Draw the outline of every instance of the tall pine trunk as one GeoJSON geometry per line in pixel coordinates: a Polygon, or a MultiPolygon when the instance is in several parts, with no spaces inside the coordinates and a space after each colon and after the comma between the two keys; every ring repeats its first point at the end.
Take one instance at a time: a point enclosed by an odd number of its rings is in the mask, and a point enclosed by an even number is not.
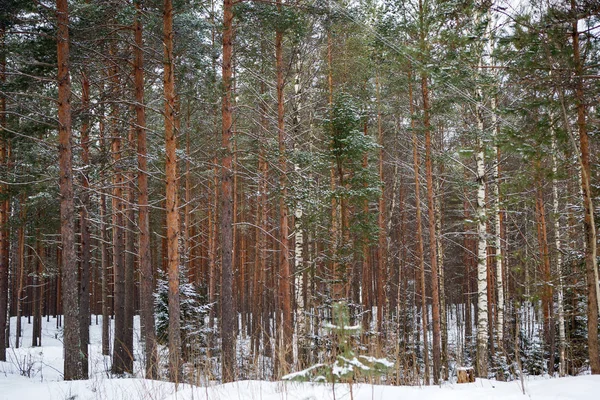
{"type": "MultiPolygon", "coordinates": [[[[600,374],[600,360],[598,330],[598,314],[600,307],[600,294],[597,259],[597,244],[596,229],[594,219],[594,209],[591,188],[591,174],[589,140],[586,123],[586,114],[583,83],[582,79],[583,69],[580,53],[579,42],[578,21],[576,17],[572,24],[573,56],[575,65],[576,83],[577,124],[578,128],[580,145],[581,182],[583,194],[584,210],[585,254],[586,276],[588,288],[587,315],[589,360],[592,374],[600,374]]],[[[571,0],[572,11],[576,11],[576,0],[571,0]]]]}
{"type": "MultiPolygon", "coordinates": [[[[551,376],[554,372],[554,334],[553,313],[554,309],[550,265],[550,257],[548,248],[547,229],[542,182],[542,177],[538,176],[537,182],[536,195],[537,226],[538,238],[538,245],[540,252],[542,278],[543,282],[541,299],[543,320],[544,345],[549,353],[548,368],[548,372],[551,376]]],[[[538,174],[541,167],[540,161],[538,159],[538,174]]]]}
{"type": "Polygon", "coordinates": [[[222,109],[222,139],[223,157],[221,163],[221,215],[220,219],[221,233],[222,266],[221,281],[221,319],[222,382],[232,382],[235,378],[235,316],[233,302],[233,200],[232,186],[233,182],[232,153],[232,126],[233,122],[232,109],[232,69],[233,41],[233,0],[223,0],[223,50],[222,73],[223,84],[222,109]]]}
{"type": "Polygon", "coordinates": [[[154,315],[153,279],[154,271],[151,260],[150,243],[149,208],[147,152],[146,118],[145,114],[144,95],[143,27],[141,21],[141,5],[139,0],[136,3],[136,18],[134,24],[135,33],[134,64],[135,100],[137,144],[138,176],[138,212],[139,236],[138,259],[141,275],[140,314],[144,344],[145,366],[146,371],[145,376],[149,379],[158,379],[158,362],[154,315]]]}
{"type": "MultiPolygon", "coordinates": [[[[280,188],[279,211],[280,229],[279,236],[280,248],[279,259],[280,281],[280,301],[282,321],[281,329],[282,335],[281,360],[283,368],[279,369],[280,373],[287,373],[289,366],[293,364],[293,354],[292,339],[293,333],[292,322],[290,278],[289,231],[289,222],[287,204],[287,172],[286,143],[284,100],[283,51],[283,34],[282,30],[277,30],[275,41],[276,62],[278,115],[277,119],[279,158],[280,188]]],[[[279,12],[281,12],[281,0],[278,0],[277,5],[279,12]]]]}
{"type": "MultiPolygon", "coordinates": [[[[133,329],[135,286],[134,270],[135,268],[135,241],[136,237],[135,226],[135,201],[134,184],[135,174],[130,167],[125,176],[125,199],[126,209],[124,210],[125,222],[125,241],[124,286],[125,290],[124,305],[124,323],[123,335],[124,347],[130,355],[126,358],[127,363],[126,368],[127,371],[133,371],[134,334],[133,329]]],[[[128,159],[132,159],[135,151],[134,142],[135,124],[131,121],[128,134],[126,154],[128,159]]]]}
{"type": "Polygon", "coordinates": [[[420,274],[419,280],[420,284],[421,308],[421,316],[423,339],[423,355],[425,372],[424,377],[425,385],[430,385],[430,373],[428,339],[427,303],[426,298],[425,269],[421,210],[420,197],[419,153],[416,126],[415,121],[411,71],[409,70],[408,78],[409,82],[409,98],[411,121],[413,156],[413,163],[415,186],[415,194],[416,242],[416,256],[420,274]]]}
{"type": "MultiPolygon", "coordinates": [[[[386,239],[387,233],[385,223],[385,216],[386,212],[385,205],[385,192],[383,186],[378,201],[378,224],[377,273],[378,278],[377,287],[377,329],[379,333],[383,333],[384,308],[386,304],[385,294],[387,276],[387,266],[388,244],[386,239]]],[[[377,125],[377,143],[381,146],[378,152],[378,174],[382,186],[384,183],[384,149],[380,89],[380,77],[378,71],[376,77],[377,125]]]]}
{"type": "Polygon", "coordinates": [[[174,76],[173,29],[173,6],[171,0],[165,0],[163,15],[164,69],[164,92],[165,146],[166,160],[165,164],[166,186],[166,214],[167,248],[168,296],[169,327],[168,331],[169,363],[170,378],[177,383],[180,379],[181,371],[181,340],[180,317],[179,270],[180,257],[179,252],[179,242],[180,230],[179,223],[177,183],[177,157],[176,153],[177,147],[177,111],[174,76]]]}
{"type": "Polygon", "coordinates": [[[57,19],[58,23],[57,40],[58,86],[59,158],[60,218],[62,254],[61,260],[62,264],[62,290],[64,321],[64,334],[63,338],[64,352],[64,380],[75,380],[84,378],[82,366],[83,361],[80,349],[81,340],[79,315],[77,255],[75,249],[75,233],[74,224],[75,214],[73,184],[71,114],[71,90],[69,56],[69,23],[68,0],[57,0],[57,19]]]}
{"type": "Polygon", "coordinates": [[[25,196],[23,192],[19,197],[18,203],[19,213],[19,225],[17,229],[17,243],[16,266],[16,272],[17,282],[16,295],[14,299],[16,307],[15,348],[19,348],[22,335],[22,325],[23,293],[24,280],[26,272],[25,245],[25,221],[27,213],[26,211],[25,196]]]}
{"type": "MultiPolygon", "coordinates": [[[[0,361],[6,361],[6,350],[8,339],[7,331],[8,299],[9,271],[7,250],[9,241],[9,233],[7,225],[9,216],[8,209],[9,201],[7,197],[8,187],[4,184],[0,184],[0,193],[3,198],[0,202],[0,361]]],[[[6,97],[0,93],[0,166],[5,167],[8,163],[8,149],[9,145],[5,130],[7,122],[6,115],[6,97]]],[[[6,82],[6,73],[5,28],[1,19],[0,22],[0,86],[6,82]]]]}
{"type": "Polygon", "coordinates": [[[111,370],[113,374],[121,375],[126,372],[132,372],[126,367],[130,364],[127,359],[133,356],[132,352],[127,350],[125,346],[125,265],[124,227],[125,219],[124,213],[123,192],[124,180],[122,154],[122,141],[119,123],[121,117],[118,102],[120,82],[118,74],[119,70],[116,58],[116,44],[110,44],[110,54],[113,58],[111,62],[110,75],[112,100],[110,117],[111,121],[111,149],[114,165],[114,170],[112,194],[112,206],[113,276],[114,282],[113,303],[114,321],[113,356],[111,370]]]}
{"type": "MultiPolygon", "coordinates": [[[[80,221],[81,247],[81,255],[80,310],[81,348],[83,359],[83,367],[84,375],[88,375],[88,354],[89,334],[90,312],[90,270],[91,248],[91,240],[89,222],[89,209],[91,209],[91,205],[89,193],[89,175],[86,168],[84,169],[81,178],[82,189],[81,196],[80,221]]],[[[90,165],[90,154],[89,150],[90,138],[89,134],[90,132],[89,110],[90,102],[90,82],[84,71],[81,78],[82,90],[82,106],[83,116],[81,130],[81,160],[84,167],[85,168],[90,165]]]]}
{"type": "MultiPolygon", "coordinates": [[[[110,263],[108,223],[107,218],[107,203],[105,190],[102,189],[100,193],[100,227],[101,285],[102,320],[101,349],[101,354],[107,357],[110,353],[110,318],[111,310],[109,298],[110,294],[109,263],[110,263]]],[[[101,108],[100,113],[99,129],[100,143],[100,148],[104,151],[106,148],[106,142],[104,134],[105,125],[104,120],[104,112],[101,108]]],[[[105,183],[105,174],[101,171],[100,176],[101,182],[105,183]]]]}
{"type": "Polygon", "coordinates": [[[35,271],[33,281],[34,299],[32,337],[32,342],[31,346],[34,347],[42,346],[42,319],[43,289],[45,281],[43,278],[44,256],[44,252],[42,248],[42,242],[39,227],[36,232],[36,249],[37,257],[35,257],[35,271]]]}
{"type": "Polygon", "coordinates": [[[425,136],[426,164],[427,197],[428,203],[428,207],[429,247],[431,272],[432,300],[433,343],[433,379],[435,385],[439,384],[440,379],[441,359],[441,338],[440,315],[439,284],[436,232],[435,225],[435,209],[433,179],[432,152],[432,147],[431,132],[429,110],[429,94],[428,87],[427,76],[424,72],[421,77],[421,85],[423,101],[423,112],[425,136]]]}

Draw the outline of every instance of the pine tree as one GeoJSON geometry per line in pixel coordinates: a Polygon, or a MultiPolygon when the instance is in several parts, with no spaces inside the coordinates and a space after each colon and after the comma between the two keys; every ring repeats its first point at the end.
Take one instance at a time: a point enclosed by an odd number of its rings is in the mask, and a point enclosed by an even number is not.
{"type": "Polygon", "coordinates": [[[64,307],[64,376],[64,380],[76,380],[85,378],[82,364],[84,360],[81,354],[81,342],[78,291],[78,273],[76,260],[74,220],[75,216],[73,184],[71,116],[71,91],[69,55],[69,17],[67,0],[56,0],[58,25],[57,40],[58,84],[59,149],[61,208],[62,278],[62,288],[64,307]]]}
{"type": "Polygon", "coordinates": [[[231,142],[232,136],[232,68],[233,38],[233,2],[229,0],[224,0],[223,7],[223,35],[222,39],[223,49],[222,74],[223,84],[222,109],[222,146],[224,150],[221,165],[221,215],[220,219],[221,235],[221,261],[222,265],[221,276],[221,304],[220,308],[222,367],[222,382],[232,382],[235,378],[234,366],[235,362],[235,317],[233,305],[233,217],[232,170],[232,146],[231,142]]]}
{"type": "Polygon", "coordinates": [[[181,344],[179,298],[179,270],[180,266],[179,243],[180,232],[177,187],[177,128],[178,109],[176,103],[174,65],[173,38],[173,6],[171,0],[165,0],[163,15],[164,69],[164,109],[165,123],[166,179],[167,249],[169,292],[169,364],[170,378],[176,383],[180,381],[181,367],[181,344]]]}
{"type": "Polygon", "coordinates": [[[135,84],[137,147],[137,157],[139,170],[138,174],[139,242],[138,254],[141,274],[140,310],[142,325],[144,329],[145,359],[146,377],[150,379],[158,378],[158,361],[156,343],[153,298],[153,269],[150,248],[150,235],[148,177],[146,118],[144,103],[144,85],[143,28],[141,20],[141,0],[135,1],[136,15],[134,24],[135,34],[134,66],[135,84]]]}

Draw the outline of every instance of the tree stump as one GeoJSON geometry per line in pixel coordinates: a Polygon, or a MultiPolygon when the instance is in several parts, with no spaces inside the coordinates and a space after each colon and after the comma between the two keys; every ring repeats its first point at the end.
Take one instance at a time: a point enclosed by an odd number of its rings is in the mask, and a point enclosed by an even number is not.
{"type": "Polygon", "coordinates": [[[457,369],[457,379],[458,377],[457,383],[461,384],[462,383],[471,383],[475,382],[475,377],[474,368],[472,367],[461,367],[457,369]]]}

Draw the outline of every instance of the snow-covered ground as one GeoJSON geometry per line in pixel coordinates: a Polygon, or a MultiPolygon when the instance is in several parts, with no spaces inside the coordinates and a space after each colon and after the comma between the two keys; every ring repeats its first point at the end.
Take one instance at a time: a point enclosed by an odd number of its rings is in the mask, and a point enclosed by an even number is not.
{"type": "MultiPolygon", "coordinates": [[[[110,360],[100,354],[101,325],[92,324],[90,334],[92,344],[90,348],[90,380],[71,382],[62,382],[62,347],[60,330],[56,328],[56,320],[51,318],[48,323],[44,318],[42,348],[31,348],[31,325],[23,318],[23,348],[8,350],[9,362],[0,362],[0,400],[131,400],[135,399],[154,400],[220,400],[232,399],[239,400],[327,400],[331,399],[344,400],[451,400],[510,399],[554,400],[565,399],[580,400],[597,399],[600,394],[600,376],[583,376],[557,379],[541,378],[530,378],[525,380],[525,396],[519,381],[503,382],[480,380],[472,384],[445,384],[440,387],[404,387],[361,385],[335,385],[335,396],[331,385],[287,382],[244,381],[222,385],[215,384],[204,387],[181,385],[176,389],[172,383],[133,378],[119,379],[109,377],[106,372],[110,365],[110,360]]],[[[15,318],[11,318],[11,342],[14,343],[15,318]]],[[[136,318],[135,329],[139,333],[139,319],[136,318]]]]}

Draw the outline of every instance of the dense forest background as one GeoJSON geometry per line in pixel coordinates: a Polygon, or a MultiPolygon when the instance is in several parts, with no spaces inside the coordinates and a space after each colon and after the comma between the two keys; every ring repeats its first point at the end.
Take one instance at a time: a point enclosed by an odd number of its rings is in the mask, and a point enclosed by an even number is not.
{"type": "Polygon", "coordinates": [[[64,327],[65,380],[87,377],[88,326],[102,317],[102,352],[112,356],[112,374],[133,373],[134,358],[142,357],[146,377],[186,381],[199,379],[277,379],[296,370],[306,380],[323,367],[329,380],[375,380],[395,384],[436,384],[454,374],[458,367],[474,367],[478,376],[510,381],[522,374],[600,374],[598,315],[597,215],[599,196],[600,3],[590,0],[469,1],[407,0],[354,1],[186,0],[1,0],[0,5],[0,360],[6,360],[6,347],[19,346],[20,337],[7,335],[10,316],[33,323],[33,346],[41,345],[41,318],[53,318],[64,327]],[[133,353],[133,318],[141,315],[143,354],[133,353]]]}

